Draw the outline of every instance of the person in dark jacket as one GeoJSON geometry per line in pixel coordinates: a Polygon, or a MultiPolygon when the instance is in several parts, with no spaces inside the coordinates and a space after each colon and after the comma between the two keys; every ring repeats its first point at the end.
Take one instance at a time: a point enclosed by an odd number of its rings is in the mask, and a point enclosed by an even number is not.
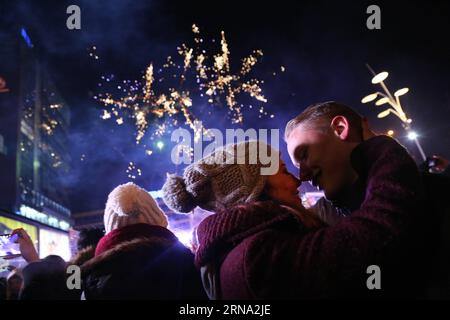
{"type": "Polygon", "coordinates": [[[80,251],[84,249],[89,247],[93,247],[95,248],[98,243],[103,236],[104,236],[104,232],[102,229],[98,228],[84,228],[79,231],[79,233],[77,243],[77,250],[80,251]]]}
{"type": "Polygon", "coordinates": [[[23,277],[22,272],[18,269],[16,268],[10,272],[7,278],[7,283],[6,300],[18,300],[22,286],[23,282],[23,277]]]}
{"type": "Polygon", "coordinates": [[[70,290],[67,286],[67,264],[60,256],[54,255],[50,255],[40,260],[31,262],[23,268],[23,287],[20,294],[20,300],[74,300],[79,299],[79,292],[70,290]]]}
{"type": "Polygon", "coordinates": [[[80,230],[77,243],[77,251],[76,255],[71,258],[69,265],[75,265],[80,266],[86,262],[90,259],[94,257],[97,244],[104,235],[103,230],[99,228],[85,228],[80,230]]]}
{"type": "MultiPolygon", "coordinates": [[[[322,226],[320,220],[303,209],[298,193],[299,180],[287,171],[284,163],[279,158],[279,152],[260,141],[249,141],[218,148],[213,152],[186,168],[182,177],[169,175],[163,187],[163,199],[168,206],[177,212],[189,212],[197,206],[215,213],[202,221],[198,227],[198,246],[195,259],[197,267],[201,270],[203,283],[210,299],[251,299],[295,297],[295,293],[281,283],[276,286],[278,276],[276,272],[272,274],[273,280],[261,273],[264,270],[273,270],[270,261],[262,261],[258,264],[259,272],[251,269],[247,277],[247,257],[242,249],[249,245],[260,255],[276,253],[271,248],[266,252],[266,245],[259,240],[266,240],[265,236],[275,234],[283,239],[288,236],[302,236],[322,226]],[[266,157],[268,153],[271,160],[266,166],[276,163],[276,170],[269,175],[262,174],[265,165],[259,160],[266,157]],[[243,150],[241,157],[238,150],[243,150]],[[220,161],[228,158],[228,161],[220,161]],[[259,161],[251,161],[252,158],[259,161]]],[[[290,261],[280,256],[280,260],[290,265],[290,261]]]]}
{"type": "Polygon", "coordinates": [[[166,217],[150,194],[135,184],[128,183],[115,188],[109,195],[105,210],[104,221],[106,234],[99,242],[96,248],[94,257],[82,265],[82,270],[84,298],[88,300],[94,299],[109,300],[150,299],[155,300],[184,299],[207,299],[202,286],[200,276],[193,263],[193,254],[179,242],[175,235],[167,229],[168,222],[166,217]]]}
{"type": "Polygon", "coordinates": [[[376,136],[364,140],[361,116],[347,106],[334,102],[327,102],[310,106],[286,125],[285,137],[292,162],[300,169],[300,181],[310,181],[325,193],[325,198],[339,208],[345,217],[332,225],[302,237],[265,241],[267,245],[277,251],[276,255],[259,256],[260,263],[277,264],[277,258],[290,256],[292,270],[298,270],[296,279],[286,277],[278,280],[295,284],[299,295],[314,297],[353,297],[410,298],[423,297],[425,279],[429,271],[425,252],[426,240],[424,236],[429,230],[429,218],[425,214],[425,207],[423,187],[417,166],[406,150],[392,138],[385,136],[376,136]],[[369,289],[370,265],[380,268],[381,288],[369,289]]]}
{"type": "Polygon", "coordinates": [[[12,234],[17,234],[18,238],[16,241],[19,245],[20,252],[23,258],[28,264],[22,269],[23,284],[20,291],[19,300],[79,300],[81,292],[78,290],[70,290],[67,285],[67,264],[60,256],[54,255],[50,255],[40,260],[32,239],[23,228],[19,228],[12,231],[12,234]]]}
{"type": "MultiPolygon", "coordinates": [[[[419,169],[425,200],[425,205],[426,219],[421,222],[422,225],[419,232],[424,235],[426,251],[426,265],[424,269],[426,276],[424,297],[428,299],[450,299],[450,232],[450,204],[447,199],[450,188],[450,177],[445,174],[449,169],[448,164],[448,160],[439,156],[428,158],[434,161],[427,161],[419,165],[419,169]]],[[[341,219],[345,219],[347,216],[343,210],[324,198],[321,198],[310,210],[317,214],[323,222],[330,226],[337,224],[341,219]]],[[[363,136],[363,140],[367,140],[376,136],[374,132],[369,129],[367,119],[362,120],[363,136]]]]}
{"type": "Polygon", "coordinates": [[[427,157],[425,161],[421,164],[420,164],[419,168],[421,172],[436,174],[440,174],[446,176],[446,177],[450,177],[450,169],[449,160],[441,156],[435,155],[434,155],[430,157],[427,157]]]}
{"type": "Polygon", "coordinates": [[[428,263],[431,269],[427,288],[427,297],[433,299],[450,299],[450,205],[448,200],[450,189],[450,177],[441,174],[429,173],[423,173],[422,177],[427,203],[427,218],[431,223],[430,233],[426,235],[427,239],[430,244],[429,249],[430,258],[428,263]]]}

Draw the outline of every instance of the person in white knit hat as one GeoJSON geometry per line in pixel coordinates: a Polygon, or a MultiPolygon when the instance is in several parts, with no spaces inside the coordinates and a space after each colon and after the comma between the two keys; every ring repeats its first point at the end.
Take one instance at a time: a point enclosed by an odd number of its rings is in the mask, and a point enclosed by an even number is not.
{"type": "Polygon", "coordinates": [[[151,195],[146,191],[132,182],[117,186],[109,195],[104,213],[104,223],[106,234],[113,230],[127,225],[139,223],[145,223],[156,226],[167,227],[168,223],[165,213],[160,208],[151,195]]]}
{"type": "Polygon", "coordinates": [[[183,245],[171,231],[167,229],[168,222],[166,216],[149,193],[133,183],[126,183],[115,188],[108,197],[104,214],[105,236],[99,241],[95,250],[95,256],[82,265],[84,299],[90,300],[155,299],[159,300],[174,299],[206,299],[199,273],[195,268],[193,262],[193,255],[190,250],[183,245]]]}

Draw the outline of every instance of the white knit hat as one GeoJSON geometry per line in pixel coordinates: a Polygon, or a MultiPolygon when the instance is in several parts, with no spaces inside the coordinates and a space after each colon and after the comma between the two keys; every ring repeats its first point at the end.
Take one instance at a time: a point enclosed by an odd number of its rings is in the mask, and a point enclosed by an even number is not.
{"type": "Polygon", "coordinates": [[[169,175],[163,187],[163,200],[168,207],[177,212],[188,213],[198,206],[206,210],[213,211],[241,203],[249,202],[258,200],[263,193],[267,179],[267,175],[261,175],[261,169],[267,166],[258,161],[254,162],[250,160],[257,152],[260,156],[263,147],[267,149],[264,154],[279,157],[279,152],[261,141],[248,141],[235,144],[230,144],[216,150],[200,160],[186,167],[183,176],[169,175]],[[233,161],[222,161],[225,159],[233,161]]]}
{"type": "Polygon", "coordinates": [[[127,225],[139,223],[145,223],[158,226],[167,227],[168,224],[166,215],[164,213],[150,194],[146,191],[133,183],[129,182],[118,186],[109,194],[104,213],[104,223],[106,234],[113,230],[127,225]]]}

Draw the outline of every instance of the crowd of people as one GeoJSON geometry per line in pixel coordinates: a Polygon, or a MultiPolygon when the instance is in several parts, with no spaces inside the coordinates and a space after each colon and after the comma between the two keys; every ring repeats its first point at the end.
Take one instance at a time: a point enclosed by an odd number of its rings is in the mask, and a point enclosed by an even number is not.
{"type": "Polygon", "coordinates": [[[383,299],[450,299],[450,243],[449,234],[450,206],[446,198],[450,185],[448,161],[440,157],[433,157],[433,167],[420,168],[404,147],[391,137],[374,134],[368,127],[367,120],[347,106],[334,102],[325,102],[310,106],[286,125],[285,140],[291,161],[299,170],[298,175],[290,174],[278,151],[261,141],[246,141],[218,148],[200,160],[187,166],[182,176],[169,175],[162,188],[164,202],[173,211],[189,214],[196,206],[214,213],[200,223],[196,231],[197,243],[193,250],[185,247],[169,229],[167,217],[149,193],[132,182],[118,186],[109,194],[104,211],[104,232],[92,229],[81,231],[77,255],[68,262],[54,255],[39,259],[30,237],[21,229],[15,229],[23,258],[29,263],[22,269],[13,270],[1,285],[5,299],[39,300],[43,299],[94,300],[152,299],[157,300],[326,299],[334,298],[383,299]],[[312,208],[304,208],[298,190],[301,183],[309,181],[325,194],[312,208]],[[270,175],[261,174],[268,163],[248,160],[264,151],[279,162],[278,171],[270,175]],[[71,265],[79,266],[81,271],[81,288],[69,289],[67,267],[71,265]],[[382,284],[375,288],[368,285],[369,266],[377,266],[382,284]]]}

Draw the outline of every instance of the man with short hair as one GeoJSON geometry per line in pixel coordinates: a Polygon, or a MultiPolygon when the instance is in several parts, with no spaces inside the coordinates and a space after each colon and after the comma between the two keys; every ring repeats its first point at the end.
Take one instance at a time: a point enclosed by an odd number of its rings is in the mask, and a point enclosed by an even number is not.
{"type": "MultiPolygon", "coordinates": [[[[374,200],[378,197],[388,209],[392,205],[399,204],[399,208],[404,207],[400,215],[386,215],[386,219],[380,220],[367,230],[367,240],[376,229],[388,230],[396,223],[403,239],[412,239],[396,249],[416,260],[411,267],[404,261],[396,260],[403,269],[414,267],[415,273],[411,277],[412,281],[405,285],[405,289],[412,287],[419,289],[419,284],[423,279],[426,289],[421,294],[429,298],[448,299],[450,295],[450,278],[448,266],[450,265],[448,228],[449,222],[449,205],[446,199],[449,182],[445,177],[427,173],[420,175],[420,182],[415,179],[414,184],[406,183],[408,175],[416,177],[417,173],[402,148],[392,139],[382,136],[376,137],[368,128],[367,121],[347,106],[334,102],[328,102],[312,105],[287,124],[285,135],[292,161],[299,167],[301,181],[309,180],[325,192],[325,198],[320,199],[312,209],[321,219],[331,226],[337,225],[348,217],[356,217],[373,204],[377,204],[374,200]],[[376,175],[389,167],[393,176],[380,175],[387,188],[374,189],[371,184],[377,184],[376,175]],[[402,191],[407,189],[416,190],[417,196],[401,200],[402,191]],[[366,157],[371,151],[375,157],[365,162],[366,157]],[[407,253],[414,248],[413,243],[417,244],[418,248],[413,254],[407,253]],[[403,154],[405,162],[399,160],[397,156],[403,154]],[[426,257],[418,250],[426,248],[426,257]],[[423,188],[423,199],[418,187],[423,188]],[[425,261],[420,268],[420,258],[425,261]],[[328,162],[331,156],[336,162],[328,162]],[[417,207],[412,207],[410,203],[416,203],[417,207]],[[361,153],[362,148],[368,151],[361,153]]],[[[381,218],[389,211],[380,206],[373,213],[381,218]]],[[[371,242],[372,246],[382,246],[385,242],[371,242]]],[[[390,238],[401,238],[396,234],[388,234],[390,238]]],[[[355,248],[365,242],[352,244],[355,248]]]]}
{"type": "Polygon", "coordinates": [[[285,137],[290,157],[295,166],[300,169],[299,174],[300,181],[312,181],[313,185],[323,191],[327,199],[337,205],[347,207],[351,210],[359,206],[362,194],[355,194],[356,190],[355,185],[358,181],[358,175],[351,163],[351,154],[355,147],[363,141],[362,117],[349,107],[335,102],[327,102],[313,105],[286,124],[285,137]]]}
{"type": "Polygon", "coordinates": [[[281,275],[279,281],[286,281],[286,287],[296,292],[296,296],[317,298],[368,297],[396,298],[417,297],[423,292],[423,244],[422,233],[417,231],[423,212],[424,205],[421,182],[417,166],[406,150],[392,138],[385,136],[377,136],[367,139],[363,134],[362,117],[349,107],[335,102],[325,102],[311,106],[287,124],[285,134],[289,154],[293,163],[298,167],[300,180],[309,181],[324,192],[326,199],[341,210],[345,218],[337,221],[332,225],[310,233],[303,237],[273,241],[264,245],[278,247],[277,256],[258,257],[275,266],[278,260],[292,259],[292,268],[281,275]],[[373,264],[380,268],[381,288],[370,290],[368,269],[373,264]]]}

